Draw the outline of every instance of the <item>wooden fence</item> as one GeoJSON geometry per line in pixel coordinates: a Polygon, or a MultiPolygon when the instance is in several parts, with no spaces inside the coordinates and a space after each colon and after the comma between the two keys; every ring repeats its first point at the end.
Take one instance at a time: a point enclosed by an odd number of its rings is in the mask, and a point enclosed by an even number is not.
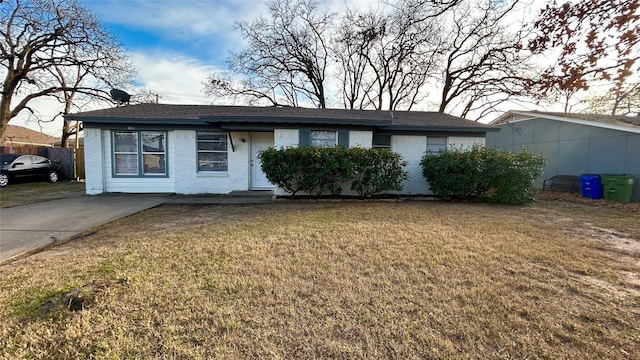
{"type": "Polygon", "coordinates": [[[60,175],[66,179],[83,179],[85,175],[84,168],[84,150],[82,147],[78,150],[70,148],[59,148],[43,147],[24,145],[26,146],[12,147],[0,146],[0,153],[11,154],[23,154],[38,155],[46,157],[53,161],[58,162],[61,166],[60,175]]]}

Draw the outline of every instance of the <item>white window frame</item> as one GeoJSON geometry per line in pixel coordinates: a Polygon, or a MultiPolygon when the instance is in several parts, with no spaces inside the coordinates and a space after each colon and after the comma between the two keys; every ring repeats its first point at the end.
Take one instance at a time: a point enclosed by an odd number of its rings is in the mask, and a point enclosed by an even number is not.
{"type": "Polygon", "coordinates": [[[372,141],[372,148],[379,149],[387,149],[391,150],[392,140],[392,135],[385,135],[373,134],[372,141]],[[389,138],[389,145],[381,145],[376,143],[375,140],[376,136],[384,136],[389,138]]]}
{"type": "Polygon", "coordinates": [[[228,170],[228,137],[227,133],[218,132],[214,131],[196,131],[196,166],[197,172],[212,173],[226,173],[228,170]],[[217,170],[203,170],[200,161],[200,154],[214,154],[224,154],[225,158],[225,168],[217,170]],[[220,150],[200,149],[200,143],[217,143],[224,144],[224,150],[220,150]],[[224,141],[209,140],[207,139],[200,140],[198,135],[205,135],[207,134],[211,135],[224,136],[224,141]]]}
{"type": "Polygon", "coordinates": [[[114,177],[168,177],[167,143],[168,135],[166,131],[150,130],[144,131],[118,130],[114,130],[111,132],[112,150],[112,173],[114,177]],[[163,139],[162,143],[163,147],[163,151],[144,151],[143,136],[144,133],[154,133],[161,134],[163,139]],[[135,163],[136,165],[135,172],[121,173],[117,173],[117,159],[118,155],[135,155],[135,163]],[[133,134],[135,139],[135,150],[123,151],[117,151],[116,135],[121,133],[133,134]],[[164,164],[159,168],[164,168],[164,172],[145,172],[145,155],[155,155],[161,157],[164,164]]]}

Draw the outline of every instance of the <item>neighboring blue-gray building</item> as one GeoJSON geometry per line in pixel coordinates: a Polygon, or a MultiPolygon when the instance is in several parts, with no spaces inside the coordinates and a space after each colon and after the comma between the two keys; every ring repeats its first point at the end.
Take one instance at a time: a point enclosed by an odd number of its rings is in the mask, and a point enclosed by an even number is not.
{"type": "Polygon", "coordinates": [[[632,199],[640,200],[640,141],[640,117],[581,114],[570,114],[532,111],[509,111],[489,124],[502,127],[499,132],[487,133],[485,146],[495,148],[503,148],[509,151],[518,152],[524,148],[535,154],[542,154],[550,160],[544,170],[544,175],[534,183],[538,187],[542,187],[542,181],[556,175],[605,174],[630,174],[637,175],[632,199]]]}

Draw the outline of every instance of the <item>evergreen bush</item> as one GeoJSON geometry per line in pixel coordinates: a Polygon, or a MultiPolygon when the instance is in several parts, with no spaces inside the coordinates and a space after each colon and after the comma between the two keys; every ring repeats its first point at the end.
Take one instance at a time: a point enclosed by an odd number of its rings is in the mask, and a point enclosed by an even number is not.
{"type": "Polygon", "coordinates": [[[446,150],[436,154],[424,154],[421,163],[423,175],[429,184],[433,193],[445,200],[454,200],[479,201],[507,204],[525,204],[530,203],[534,200],[532,192],[532,182],[538,177],[542,175],[542,169],[548,160],[540,155],[534,155],[526,151],[515,154],[502,150],[485,148],[477,146],[468,151],[457,149],[446,150]]]}

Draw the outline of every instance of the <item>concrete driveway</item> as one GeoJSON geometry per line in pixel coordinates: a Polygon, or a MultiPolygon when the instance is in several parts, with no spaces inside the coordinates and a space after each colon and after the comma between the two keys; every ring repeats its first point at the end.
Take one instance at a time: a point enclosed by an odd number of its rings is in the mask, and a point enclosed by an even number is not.
{"type": "Polygon", "coordinates": [[[159,205],[171,198],[167,196],[157,195],[108,194],[95,196],[85,196],[61,199],[9,208],[0,209],[0,262],[15,256],[51,243],[57,240],[63,240],[87,230],[103,224],[159,205]]]}

